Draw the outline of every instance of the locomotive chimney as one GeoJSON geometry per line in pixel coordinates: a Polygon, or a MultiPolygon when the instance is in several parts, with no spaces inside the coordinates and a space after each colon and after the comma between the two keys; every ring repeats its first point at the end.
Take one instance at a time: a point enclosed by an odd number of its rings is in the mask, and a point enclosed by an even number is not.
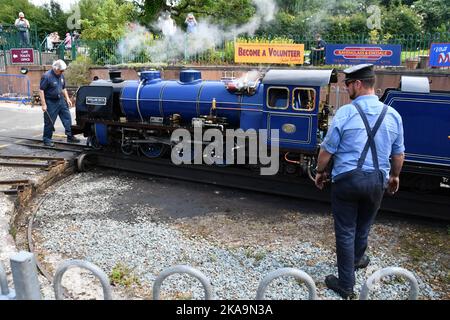
{"type": "Polygon", "coordinates": [[[110,70],[109,72],[110,80],[114,83],[119,83],[124,81],[121,77],[121,71],[119,70],[110,70]]]}

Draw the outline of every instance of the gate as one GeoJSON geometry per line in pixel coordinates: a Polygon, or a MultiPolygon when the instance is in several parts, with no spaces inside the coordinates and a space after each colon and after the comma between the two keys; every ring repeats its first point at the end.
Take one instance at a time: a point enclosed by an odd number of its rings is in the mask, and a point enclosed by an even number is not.
{"type": "Polygon", "coordinates": [[[14,101],[19,102],[24,104],[28,102],[29,104],[31,101],[31,95],[30,82],[29,78],[23,75],[0,74],[0,101],[14,101]]]}

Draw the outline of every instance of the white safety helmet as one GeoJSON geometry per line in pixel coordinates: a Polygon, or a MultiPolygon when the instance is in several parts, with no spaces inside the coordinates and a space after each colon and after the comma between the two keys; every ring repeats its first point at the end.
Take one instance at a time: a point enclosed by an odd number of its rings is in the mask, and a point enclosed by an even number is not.
{"type": "Polygon", "coordinates": [[[54,70],[56,70],[63,71],[67,69],[67,67],[66,63],[62,60],[56,60],[53,64],[52,66],[54,70]]]}

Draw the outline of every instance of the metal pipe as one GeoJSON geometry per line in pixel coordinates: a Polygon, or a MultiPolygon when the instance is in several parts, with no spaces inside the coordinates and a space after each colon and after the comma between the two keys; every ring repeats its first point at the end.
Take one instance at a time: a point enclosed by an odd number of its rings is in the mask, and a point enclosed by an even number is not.
{"type": "Polygon", "coordinates": [[[35,258],[32,253],[22,251],[12,256],[10,260],[12,272],[17,300],[41,300],[40,286],[39,283],[35,258]]]}
{"type": "Polygon", "coordinates": [[[55,293],[56,300],[63,300],[63,294],[62,279],[64,274],[71,268],[76,267],[86,269],[90,271],[96,277],[100,280],[103,290],[104,300],[112,300],[112,291],[108,277],[100,268],[93,264],[89,262],[81,260],[70,260],[61,264],[58,268],[55,273],[53,284],[55,293]]]}
{"type": "Polygon", "coordinates": [[[172,267],[165,270],[158,276],[154,283],[153,290],[153,300],[160,300],[160,293],[162,284],[165,279],[174,274],[187,274],[192,276],[198,279],[202,284],[204,288],[205,296],[205,300],[213,300],[213,290],[210,282],[208,278],[201,272],[189,266],[183,265],[172,267]]]}
{"type": "Polygon", "coordinates": [[[317,300],[317,292],[315,283],[313,279],[306,273],[300,270],[293,268],[283,268],[272,272],[267,275],[260,283],[257,291],[256,300],[264,300],[265,293],[270,283],[277,278],[286,276],[290,276],[296,279],[305,283],[308,289],[309,293],[309,300],[317,300]]]}
{"type": "Polygon", "coordinates": [[[396,267],[388,267],[390,268],[385,268],[378,271],[368,278],[361,290],[360,296],[360,300],[367,300],[369,293],[373,288],[375,284],[381,281],[384,277],[393,275],[406,278],[410,284],[410,291],[408,300],[417,300],[418,294],[418,284],[417,280],[413,274],[409,271],[405,269],[396,267]]]}

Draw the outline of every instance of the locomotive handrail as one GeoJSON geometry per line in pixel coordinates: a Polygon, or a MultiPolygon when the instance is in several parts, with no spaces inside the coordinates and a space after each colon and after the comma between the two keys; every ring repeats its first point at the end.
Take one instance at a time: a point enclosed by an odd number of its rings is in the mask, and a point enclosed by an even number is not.
{"type": "Polygon", "coordinates": [[[274,271],[270,273],[265,277],[263,279],[260,283],[257,291],[256,300],[264,300],[265,293],[270,283],[277,278],[287,276],[291,276],[305,283],[308,289],[309,293],[309,300],[317,300],[317,293],[316,286],[314,281],[308,274],[303,271],[293,268],[283,268],[274,271]]]}
{"type": "Polygon", "coordinates": [[[200,281],[204,288],[205,296],[205,300],[213,300],[213,291],[212,286],[208,278],[200,271],[189,266],[183,265],[179,265],[174,267],[169,268],[161,272],[161,273],[156,279],[154,283],[153,290],[153,300],[160,300],[160,293],[162,284],[165,279],[174,274],[187,274],[192,276],[196,278],[200,281]]]}

